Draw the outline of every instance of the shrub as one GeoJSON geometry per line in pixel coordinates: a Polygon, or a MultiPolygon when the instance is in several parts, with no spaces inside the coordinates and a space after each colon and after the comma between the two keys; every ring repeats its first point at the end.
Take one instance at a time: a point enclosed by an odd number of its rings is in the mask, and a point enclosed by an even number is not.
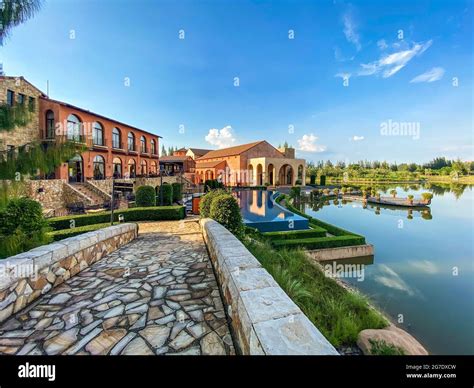
{"type": "Polygon", "coordinates": [[[295,187],[291,187],[289,196],[294,199],[295,198],[300,198],[301,194],[301,187],[297,186],[293,186],[295,187]]]}
{"type": "Polygon", "coordinates": [[[301,185],[302,184],[302,180],[298,179],[295,181],[295,185],[301,185]]]}
{"type": "Polygon", "coordinates": [[[72,237],[88,232],[93,231],[104,228],[110,226],[110,222],[108,223],[104,223],[89,225],[78,227],[60,230],[49,232],[48,235],[52,237],[53,241],[58,241],[62,240],[66,238],[72,237]]]}
{"type": "Polygon", "coordinates": [[[372,355],[405,355],[405,351],[403,349],[392,344],[387,343],[383,340],[377,341],[379,340],[369,339],[369,342],[371,346],[370,353],[372,355]]]}
{"type": "Polygon", "coordinates": [[[181,183],[175,182],[176,183],[172,183],[172,190],[173,202],[177,203],[177,202],[182,200],[182,189],[183,185],[181,183]]]}
{"type": "MultiPolygon", "coordinates": [[[[126,209],[114,211],[114,221],[118,221],[119,215],[123,215],[125,222],[142,221],[175,220],[177,220],[185,218],[185,206],[160,206],[158,207],[151,207],[126,209]]],[[[71,228],[71,223],[76,227],[110,222],[111,212],[102,212],[100,213],[60,217],[47,219],[49,224],[54,230],[59,230],[71,228]]]]}
{"type": "Polygon", "coordinates": [[[316,180],[316,175],[310,175],[310,184],[313,185],[315,184],[316,180]]]}
{"type": "Polygon", "coordinates": [[[237,201],[235,197],[230,194],[220,194],[222,195],[215,196],[212,200],[210,208],[210,217],[228,229],[232,233],[238,236],[242,234],[243,227],[242,218],[239,206],[237,201]]]}
{"type": "Polygon", "coordinates": [[[212,179],[210,180],[206,180],[204,184],[205,186],[205,192],[208,192],[212,190],[218,189],[222,189],[224,188],[224,184],[218,180],[216,179],[212,179]]]}
{"type": "Polygon", "coordinates": [[[137,207],[148,207],[155,206],[156,204],[156,196],[155,189],[151,186],[141,186],[137,188],[135,196],[135,202],[137,207]]]}
{"type": "Polygon", "coordinates": [[[199,207],[200,217],[202,218],[206,218],[210,217],[210,211],[211,203],[214,198],[219,195],[225,194],[226,192],[227,191],[220,189],[216,189],[218,190],[211,190],[200,199],[199,207]]]}
{"type": "Polygon", "coordinates": [[[272,245],[278,248],[284,247],[287,248],[294,248],[317,249],[332,248],[346,246],[361,245],[365,244],[365,238],[360,236],[350,235],[343,235],[339,236],[312,238],[306,238],[286,240],[280,240],[272,241],[272,245]]]}
{"type": "Polygon", "coordinates": [[[2,258],[26,251],[35,247],[49,243],[51,239],[46,233],[48,230],[48,224],[42,213],[42,207],[40,203],[25,197],[11,199],[8,201],[5,208],[0,211],[0,258],[2,258]]]}
{"type": "Polygon", "coordinates": [[[264,237],[272,241],[277,240],[288,240],[305,238],[312,237],[326,237],[326,230],[317,226],[312,229],[307,230],[285,231],[269,232],[263,233],[264,237]]]}
{"type": "Polygon", "coordinates": [[[173,189],[172,185],[164,183],[162,186],[157,186],[157,205],[161,205],[161,195],[163,203],[162,201],[163,206],[167,206],[172,205],[173,201],[173,189]]]}
{"type": "Polygon", "coordinates": [[[423,200],[429,203],[430,203],[432,198],[433,198],[433,194],[429,192],[425,192],[421,194],[423,200]]]}

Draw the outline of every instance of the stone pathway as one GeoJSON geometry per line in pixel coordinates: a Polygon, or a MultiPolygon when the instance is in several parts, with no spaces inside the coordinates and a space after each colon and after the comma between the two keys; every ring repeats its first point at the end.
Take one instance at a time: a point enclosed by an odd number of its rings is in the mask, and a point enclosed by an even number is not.
{"type": "Polygon", "coordinates": [[[156,354],[219,355],[234,354],[234,349],[217,284],[198,224],[194,221],[172,221],[140,224],[140,234],[138,238],[70,279],[0,325],[0,354],[51,354],[102,354],[151,355],[156,354]]]}

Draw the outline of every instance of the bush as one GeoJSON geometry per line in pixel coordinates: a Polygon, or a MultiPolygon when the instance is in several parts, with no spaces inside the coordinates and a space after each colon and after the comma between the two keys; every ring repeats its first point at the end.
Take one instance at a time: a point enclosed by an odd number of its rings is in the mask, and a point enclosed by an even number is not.
{"type": "Polygon", "coordinates": [[[365,244],[365,238],[360,236],[348,235],[342,235],[344,236],[339,236],[311,238],[307,238],[287,240],[280,240],[272,241],[272,245],[278,248],[284,247],[287,248],[293,248],[316,249],[332,248],[346,246],[361,245],[365,244]]]}
{"type": "Polygon", "coordinates": [[[237,201],[235,197],[230,194],[220,194],[222,195],[215,196],[212,200],[210,208],[210,217],[225,227],[232,233],[238,236],[242,234],[243,227],[242,218],[239,206],[237,201]]]}
{"type": "Polygon", "coordinates": [[[48,224],[42,213],[42,207],[40,203],[28,198],[23,197],[11,199],[7,202],[6,207],[0,211],[0,259],[26,251],[35,247],[49,243],[51,239],[46,233],[48,230],[48,224]]]}
{"type": "Polygon", "coordinates": [[[213,179],[211,180],[206,180],[204,184],[205,186],[205,192],[208,192],[212,190],[218,189],[222,189],[224,188],[224,184],[218,180],[217,179],[213,179]]]}
{"type": "Polygon", "coordinates": [[[315,184],[316,180],[316,175],[311,175],[310,178],[310,184],[313,185],[315,184]]]}
{"type": "MultiPolygon", "coordinates": [[[[118,221],[119,215],[123,215],[124,219],[124,222],[143,221],[175,220],[184,219],[185,217],[185,206],[161,206],[159,207],[151,207],[126,209],[114,211],[114,221],[118,221]]],[[[100,213],[60,217],[52,218],[48,219],[49,225],[55,230],[70,229],[72,224],[76,227],[110,222],[111,212],[102,212],[100,213]]]]}
{"type": "Polygon", "coordinates": [[[148,207],[155,206],[156,204],[156,196],[155,189],[151,186],[141,186],[137,188],[135,196],[135,202],[137,207],[148,207]]]}
{"type": "Polygon", "coordinates": [[[66,238],[72,237],[88,232],[93,231],[104,228],[110,226],[110,222],[108,223],[104,223],[89,225],[78,227],[60,230],[50,232],[48,235],[52,237],[53,241],[58,241],[62,240],[66,238]]]}
{"type": "Polygon", "coordinates": [[[295,199],[300,198],[301,194],[301,187],[299,186],[295,186],[291,187],[289,195],[291,199],[292,198],[295,199]]]}
{"type": "Polygon", "coordinates": [[[181,183],[175,182],[177,183],[172,183],[172,190],[173,202],[177,203],[177,202],[182,200],[182,189],[183,185],[181,183]]]}
{"type": "Polygon", "coordinates": [[[300,179],[298,179],[295,181],[295,185],[301,185],[302,184],[302,180],[300,179]]]}
{"type": "Polygon", "coordinates": [[[433,194],[429,192],[423,192],[421,195],[423,200],[427,202],[431,202],[432,198],[433,198],[433,194]]]}
{"type": "Polygon", "coordinates": [[[317,226],[312,229],[307,230],[285,231],[269,232],[263,233],[263,236],[267,238],[271,241],[278,240],[289,240],[305,238],[312,237],[326,237],[326,230],[317,226]]]}
{"type": "Polygon", "coordinates": [[[210,217],[210,211],[211,203],[214,198],[219,195],[226,194],[226,191],[221,189],[216,189],[218,190],[211,190],[200,199],[199,207],[200,217],[202,218],[206,218],[210,217]]]}
{"type": "Polygon", "coordinates": [[[172,205],[173,201],[173,189],[172,185],[164,183],[162,186],[158,186],[156,187],[157,191],[157,205],[161,206],[161,197],[162,195],[163,206],[167,206],[172,205]]]}

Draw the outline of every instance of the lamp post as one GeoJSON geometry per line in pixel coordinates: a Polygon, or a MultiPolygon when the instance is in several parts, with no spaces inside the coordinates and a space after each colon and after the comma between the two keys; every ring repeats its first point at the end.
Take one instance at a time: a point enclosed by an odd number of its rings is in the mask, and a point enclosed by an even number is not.
{"type": "Polygon", "coordinates": [[[160,174],[160,206],[163,206],[163,193],[162,189],[163,181],[164,165],[160,164],[159,166],[160,174]]]}
{"type": "Polygon", "coordinates": [[[111,206],[111,225],[113,225],[114,219],[114,207],[115,189],[115,178],[113,174],[112,176],[112,189],[111,206]]]}

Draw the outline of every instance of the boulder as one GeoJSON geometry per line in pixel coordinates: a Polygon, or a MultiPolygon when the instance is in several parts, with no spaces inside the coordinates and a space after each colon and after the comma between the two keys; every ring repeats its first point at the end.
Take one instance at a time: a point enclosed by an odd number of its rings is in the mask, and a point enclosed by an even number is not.
{"type": "Polygon", "coordinates": [[[406,355],[429,355],[428,351],[412,336],[405,331],[391,324],[389,327],[382,329],[367,329],[360,332],[358,336],[357,344],[365,355],[370,355],[372,346],[369,340],[376,341],[385,341],[385,343],[401,348],[406,355]]]}

